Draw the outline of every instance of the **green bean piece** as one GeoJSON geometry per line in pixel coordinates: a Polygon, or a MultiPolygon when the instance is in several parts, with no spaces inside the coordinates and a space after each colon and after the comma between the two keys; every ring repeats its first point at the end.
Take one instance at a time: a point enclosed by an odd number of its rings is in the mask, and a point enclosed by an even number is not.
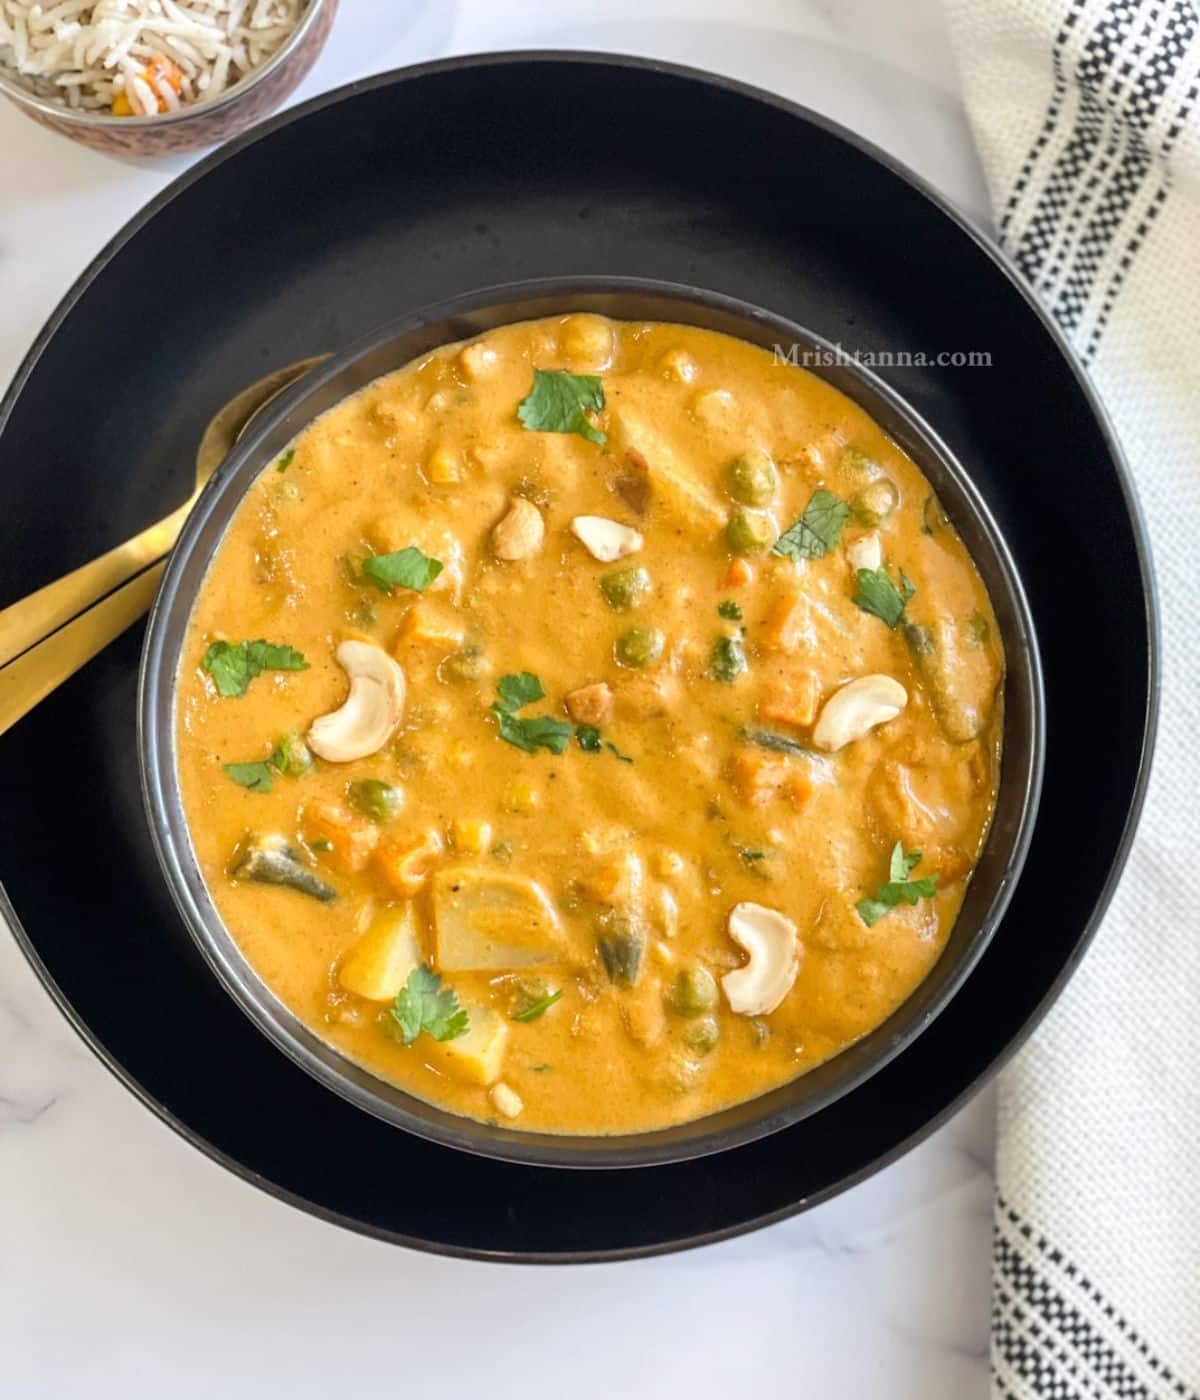
{"type": "Polygon", "coordinates": [[[886,520],[898,505],[899,495],[894,483],[888,477],[879,477],[862,488],[850,498],[849,505],[856,520],[866,526],[874,527],[886,520]]]}
{"type": "Polygon", "coordinates": [[[614,649],[615,658],[618,664],[626,668],[637,669],[651,665],[660,659],[665,645],[665,637],[660,629],[637,626],[629,629],[618,637],[614,649]]]}
{"type": "Polygon", "coordinates": [[[759,449],[751,449],[732,459],[724,469],[723,481],[726,492],[734,500],[743,505],[761,507],[768,505],[775,497],[778,487],[778,473],[769,455],[759,449]]]}
{"type": "Polygon", "coordinates": [[[380,824],[386,823],[395,816],[403,804],[403,791],[384,780],[371,778],[358,780],[350,784],[348,795],[350,804],[363,815],[380,824]]]}
{"type": "Polygon", "coordinates": [[[732,513],[726,526],[726,540],[731,551],[739,555],[751,555],[764,552],[775,539],[775,531],[769,518],[759,513],[739,508],[732,513]]]}
{"type": "Polygon", "coordinates": [[[717,1001],[718,991],[716,980],[708,970],[700,965],[679,971],[674,985],[673,1002],[675,1010],[684,1017],[693,1018],[710,1011],[717,1001]]]}
{"type": "Polygon", "coordinates": [[[719,1041],[721,1032],[719,1023],[714,1016],[706,1015],[691,1022],[682,1032],[682,1039],[689,1048],[705,1055],[715,1048],[719,1041]]]}
{"type": "Polygon", "coordinates": [[[612,912],[598,920],[599,932],[596,945],[601,961],[610,980],[615,984],[630,987],[636,983],[645,947],[645,934],[627,916],[612,912]]]}
{"type": "Polygon", "coordinates": [[[600,589],[608,605],[615,611],[626,611],[638,605],[651,592],[651,580],[648,572],[643,566],[629,566],[603,576],[600,580],[600,589]]]}
{"type": "Polygon", "coordinates": [[[287,887],[324,903],[336,899],[336,891],[317,876],[305,865],[302,854],[278,835],[252,836],[237,850],[229,872],[234,879],[287,887]]]}

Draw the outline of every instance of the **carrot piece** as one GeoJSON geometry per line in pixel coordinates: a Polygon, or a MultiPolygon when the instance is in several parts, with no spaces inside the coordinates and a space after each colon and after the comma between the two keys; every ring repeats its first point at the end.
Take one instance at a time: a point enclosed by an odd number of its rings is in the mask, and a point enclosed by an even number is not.
{"type": "Polygon", "coordinates": [[[422,889],[428,879],[429,867],[442,851],[443,843],[438,831],[431,828],[415,841],[402,838],[392,838],[381,841],[375,851],[375,861],[383,877],[396,893],[405,898],[412,898],[422,889]]]}
{"type": "Polygon", "coordinates": [[[319,800],[307,803],[303,809],[301,826],[306,842],[319,854],[323,855],[331,866],[344,873],[355,873],[363,869],[371,855],[379,835],[378,827],[366,817],[358,816],[336,802],[319,800]]]}
{"type": "Polygon", "coordinates": [[[750,563],[742,557],[735,557],[729,562],[722,579],[721,588],[732,589],[747,586],[754,580],[754,570],[750,563]]]}
{"type": "Polygon", "coordinates": [[[789,776],[786,760],[780,756],[755,749],[745,748],[737,751],[730,764],[730,779],[739,798],[745,805],[761,805],[777,793],[789,776]]]}
{"type": "Polygon", "coordinates": [[[779,596],[772,605],[763,624],[762,643],[768,649],[788,652],[796,650],[803,639],[809,621],[807,603],[803,595],[798,592],[788,592],[779,596]]]}
{"type": "Polygon", "coordinates": [[[809,670],[800,670],[786,673],[768,687],[759,703],[759,713],[764,719],[802,727],[810,726],[816,718],[818,691],[816,674],[809,670]]]}
{"type": "Polygon", "coordinates": [[[798,764],[793,766],[791,771],[788,775],[784,785],[785,794],[794,807],[801,807],[809,800],[813,793],[815,784],[810,773],[798,764]]]}

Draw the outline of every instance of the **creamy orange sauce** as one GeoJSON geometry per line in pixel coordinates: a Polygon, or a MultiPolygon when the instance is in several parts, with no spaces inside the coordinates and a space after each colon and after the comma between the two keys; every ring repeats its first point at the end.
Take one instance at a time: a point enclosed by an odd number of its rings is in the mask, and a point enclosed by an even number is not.
{"type": "Polygon", "coordinates": [[[732,338],[680,325],[620,323],[579,315],[505,327],[466,346],[449,346],[370,386],[317,421],[252,486],[214,560],[196,606],[177,684],[179,773],[195,851],[222,918],[268,987],[333,1046],[382,1077],[458,1113],[534,1130],[583,1134],[629,1133],[690,1119],[761,1093],[817,1065],[883,1021],[925,977],[943,949],[990,821],[1000,764],[1002,650],[986,589],[916,466],[857,406],[818,378],[732,338]],[[377,645],[400,665],[406,687],[402,718],[377,753],[344,762],[318,758],[298,777],[271,771],[269,792],[239,787],[224,766],[268,760],[283,732],[299,735],[345,702],[349,683],[334,651],[351,638],[377,645]],[[790,929],[779,1005],[752,1015],[722,980],[748,962],[728,923],[740,903],[774,912],[790,929]],[[524,427],[517,414],[538,368],[598,376],[605,404],[588,419],[606,441],[524,427]],[[390,1008],[417,961],[440,973],[466,1010],[472,1033],[440,1043],[425,1032],[405,1046],[390,1008]],[[897,715],[834,750],[818,750],[825,708],[844,685],[870,674],[899,683],[907,702],[897,715]],[[240,696],[222,696],[202,662],[214,642],[262,639],[302,652],[307,670],[263,670],[240,696]],[[512,714],[557,719],[565,750],[527,752],[502,738],[494,706],[501,677],[529,672],[545,692],[512,714]],[[788,559],[769,548],[823,490],[852,508],[825,557],[788,559]],[[886,883],[895,843],[922,853],[910,879],[937,875],[935,891],[866,923],[857,905],[886,883]],[[281,839],[331,898],[249,879],[244,854],[263,836],[281,839]],[[444,567],[426,590],[376,587],[361,561],[414,546],[444,567]],[[914,588],[896,628],[854,602],[874,554],[897,589],[914,588]],[[642,547],[615,562],[598,562],[571,526],[589,515],[635,530],[642,547]],[[382,780],[395,811],[363,815],[361,779],[382,780]],[[634,566],[645,570],[644,590],[621,595],[605,578],[634,566]],[[513,1018],[557,991],[563,995],[533,1020],[513,1018]],[[760,504],[730,530],[747,490],[760,504]]]}

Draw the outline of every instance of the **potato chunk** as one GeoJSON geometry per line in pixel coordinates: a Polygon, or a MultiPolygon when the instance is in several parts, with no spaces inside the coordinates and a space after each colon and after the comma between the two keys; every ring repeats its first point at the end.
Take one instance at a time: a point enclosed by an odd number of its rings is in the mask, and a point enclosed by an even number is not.
{"type": "Polygon", "coordinates": [[[472,1004],[466,1007],[469,1020],[469,1031],[462,1036],[440,1043],[431,1053],[432,1057],[443,1061],[448,1072],[462,1079],[485,1087],[499,1080],[508,1032],[508,1025],[497,1012],[487,1007],[472,1004]]]}
{"type": "Polygon", "coordinates": [[[433,879],[433,902],[438,967],[443,971],[488,970],[522,967],[555,961],[559,954],[559,921],[542,888],[525,877],[461,867],[441,869],[433,879]]]}
{"type": "Polygon", "coordinates": [[[663,499],[688,523],[706,529],[724,527],[726,512],[713,492],[680,463],[674,451],[657,431],[635,413],[623,406],[610,414],[610,450],[619,453],[636,452],[639,460],[645,462],[649,480],[663,499]]]}
{"type": "Polygon", "coordinates": [[[389,907],[377,915],[343,961],[338,971],[338,981],[349,991],[370,1000],[391,1002],[405,986],[411,972],[422,960],[412,908],[408,903],[389,907]]]}

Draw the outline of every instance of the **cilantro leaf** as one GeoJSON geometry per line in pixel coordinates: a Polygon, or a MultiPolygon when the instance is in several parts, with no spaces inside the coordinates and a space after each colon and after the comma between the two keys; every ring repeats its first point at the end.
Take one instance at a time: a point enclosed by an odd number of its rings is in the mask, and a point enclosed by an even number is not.
{"type": "Polygon", "coordinates": [[[720,617],[733,621],[740,621],[744,615],[740,606],[735,600],[727,599],[719,603],[717,610],[720,617]]]}
{"type": "Polygon", "coordinates": [[[614,743],[602,739],[600,730],[596,726],[586,725],[578,725],[575,731],[576,738],[581,749],[589,753],[600,753],[604,748],[612,753],[618,760],[628,764],[634,763],[634,759],[620,751],[614,743]]]}
{"type": "Polygon", "coordinates": [[[271,791],[273,780],[271,765],[266,760],[241,763],[227,764],[223,766],[226,773],[235,783],[249,790],[265,794],[271,791]]]}
{"type": "Polygon", "coordinates": [[[500,738],[529,753],[535,753],[541,747],[557,755],[563,753],[571,734],[571,725],[552,716],[520,717],[515,712],[524,706],[544,698],[545,692],[538,677],[528,672],[502,676],[497,684],[499,699],[489,708],[497,720],[500,738]]]}
{"type": "Polygon", "coordinates": [[[559,989],[542,997],[521,1011],[512,1016],[512,1020],[523,1023],[528,1023],[538,1018],[564,995],[564,989],[559,989]]]}
{"type": "Polygon", "coordinates": [[[496,685],[500,699],[498,703],[499,707],[509,712],[514,712],[526,705],[544,698],[545,692],[538,677],[528,672],[502,676],[496,685]]]}
{"type": "Polygon", "coordinates": [[[902,843],[898,841],[891,852],[889,863],[889,880],[878,888],[874,897],[861,900],[856,904],[857,911],[866,926],[871,927],[899,904],[904,903],[915,906],[921,898],[932,898],[936,891],[938,879],[937,873],[914,880],[910,878],[912,872],[923,858],[920,849],[905,853],[902,843]]]}
{"type": "Polygon", "coordinates": [[[532,390],[517,408],[518,418],[527,430],[562,433],[575,433],[600,446],[606,442],[606,435],[594,427],[585,414],[585,410],[600,412],[605,406],[605,395],[599,376],[575,375],[562,371],[535,370],[532,390]]]}
{"type": "Polygon", "coordinates": [[[287,471],[295,457],[295,449],[289,448],[280,458],[277,465],[277,471],[283,473],[287,471]]]}
{"type": "Polygon", "coordinates": [[[389,592],[395,587],[401,587],[420,592],[424,591],[442,572],[443,563],[426,555],[415,546],[409,546],[401,550],[391,553],[366,557],[361,562],[361,572],[383,592],[389,592]]]}
{"type": "Polygon", "coordinates": [[[824,489],[817,489],[813,494],[803,514],[775,543],[772,553],[792,560],[821,558],[836,546],[850,514],[850,507],[833,493],[824,489]]]}
{"type": "Polygon", "coordinates": [[[261,640],[236,642],[218,641],[211,644],[202,658],[201,665],[212,677],[220,695],[226,698],[244,696],[251,681],[265,670],[302,671],[309,666],[302,654],[289,646],[274,644],[261,640]]]}
{"type": "Polygon", "coordinates": [[[459,1037],[469,1032],[469,1015],[460,1005],[457,993],[451,988],[443,988],[440,977],[423,963],[412,970],[405,986],[396,997],[390,1011],[404,1045],[410,1046],[423,1031],[439,1043],[459,1037]]]}
{"type": "Polygon", "coordinates": [[[852,600],[862,610],[881,619],[888,627],[894,630],[901,620],[907,603],[915,595],[916,588],[904,573],[900,571],[900,587],[896,586],[884,567],[875,570],[859,569],[856,574],[858,589],[852,600]]]}
{"type": "Polygon", "coordinates": [[[549,716],[522,718],[512,713],[499,704],[493,704],[490,709],[496,717],[501,738],[528,753],[535,753],[541,747],[556,755],[563,754],[572,731],[569,724],[549,716]]]}
{"type": "Polygon", "coordinates": [[[744,646],[741,637],[724,636],[718,639],[713,645],[710,661],[711,674],[718,681],[724,684],[733,684],[736,680],[747,668],[747,663],[744,646]]]}
{"type": "Polygon", "coordinates": [[[590,753],[598,753],[602,751],[602,742],[600,732],[597,727],[589,725],[581,725],[576,727],[576,737],[581,749],[590,753]]]}

